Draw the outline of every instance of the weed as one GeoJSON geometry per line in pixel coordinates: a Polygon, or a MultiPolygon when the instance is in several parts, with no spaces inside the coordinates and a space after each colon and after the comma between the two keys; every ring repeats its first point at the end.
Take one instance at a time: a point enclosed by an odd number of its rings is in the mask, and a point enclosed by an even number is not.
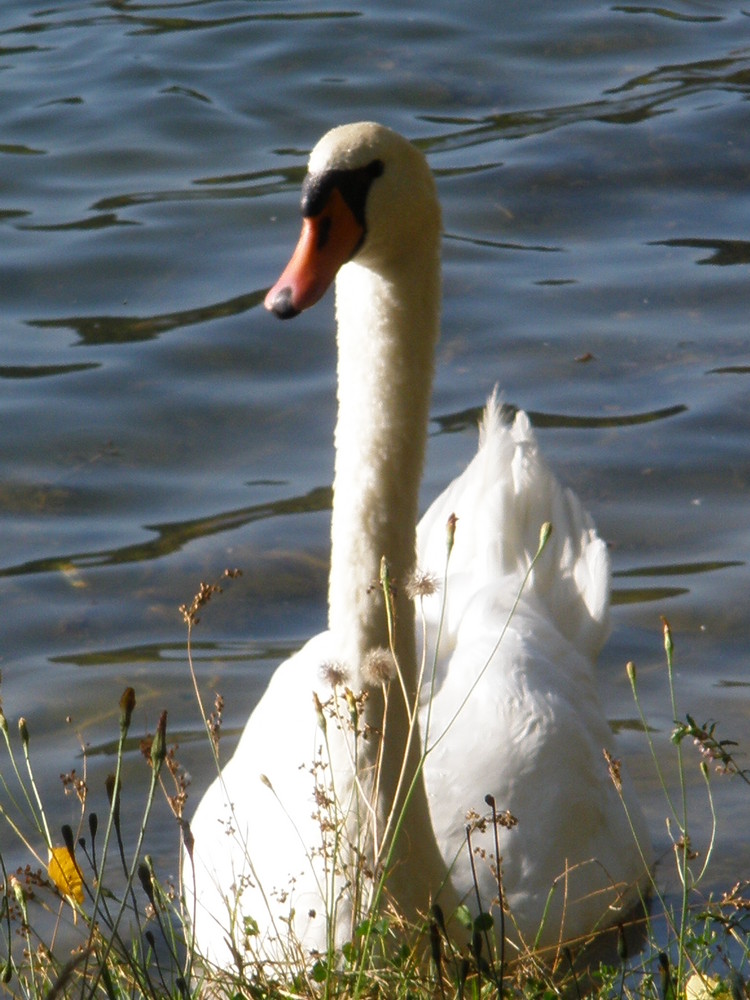
{"type": "MultiPolygon", "coordinates": [[[[15,737],[1,708],[0,719],[8,764],[0,768],[0,820],[30,861],[10,872],[0,852],[0,925],[6,949],[0,957],[0,982],[12,995],[33,1000],[64,998],[190,998],[202,995],[231,998],[323,997],[338,1000],[371,997],[458,1000],[510,997],[520,1000],[588,995],[603,1000],[745,1000],[750,962],[750,881],[740,872],[735,883],[720,895],[703,895],[718,821],[713,804],[711,780],[748,780],[748,771],[739,765],[741,749],[713,721],[697,724],[693,715],[679,712],[674,670],[675,648],[669,623],[662,620],[667,689],[675,725],[671,740],[678,762],[676,790],[668,781],[639,697],[636,667],[627,665],[633,694],[664,796],[679,892],[675,901],[654,881],[650,910],[633,929],[622,925],[614,929],[614,947],[604,962],[561,947],[553,956],[539,954],[532,946],[507,957],[505,923],[512,918],[505,905],[499,841],[495,841],[493,868],[498,886],[494,902],[475,898],[475,916],[461,906],[451,922],[436,904],[418,926],[408,926],[392,904],[388,890],[390,852],[403,816],[395,812],[373,827],[367,809],[352,826],[348,803],[338,801],[325,756],[328,729],[343,728],[351,734],[355,768],[360,746],[377,735],[365,729],[366,699],[347,690],[335,664],[329,670],[342,697],[316,703],[324,750],[310,777],[316,782],[329,919],[335,919],[341,900],[341,874],[355,893],[351,933],[340,949],[330,936],[327,952],[307,961],[292,941],[286,942],[287,967],[246,966],[243,974],[203,966],[190,945],[191,914],[184,913],[180,887],[162,883],[146,850],[146,834],[159,786],[173,811],[190,859],[190,831],[184,815],[189,788],[174,748],[168,746],[166,712],[141,748],[149,772],[133,843],[127,842],[123,829],[122,761],[135,707],[135,692],[128,687],[122,695],[115,769],[105,783],[109,807],[103,823],[91,806],[85,746],[82,769],[61,774],[62,788],[81,804],[78,829],[65,826],[54,834],[36,782],[33,763],[33,730],[20,718],[15,737]],[[692,810],[686,777],[693,764],[687,753],[693,741],[712,824],[707,846],[699,854],[692,845],[692,810]]],[[[192,604],[182,609],[188,628],[188,652],[209,745],[217,765],[222,703],[205,712],[190,656],[190,640],[200,612],[221,588],[203,585],[192,604]]],[[[393,644],[373,657],[369,677],[390,696],[391,684],[405,698],[393,644]]],[[[465,848],[473,866],[476,854],[473,836],[479,827],[496,830],[515,821],[489,796],[487,815],[468,817],[465,848]]],[[[392,585],[385,565],[380,582],[388,610],[392,585]]],[[[377,773],[358,789],[368,802],[377,781],[377,773]]],[[[619,762],[608,757],[611,779],[618,787],[619,762]]],[[[435,583],[415,585],[415,599],[435,583]]],[[[253,938],[252,920],[245,922],[246,935],[253,938]]]]}

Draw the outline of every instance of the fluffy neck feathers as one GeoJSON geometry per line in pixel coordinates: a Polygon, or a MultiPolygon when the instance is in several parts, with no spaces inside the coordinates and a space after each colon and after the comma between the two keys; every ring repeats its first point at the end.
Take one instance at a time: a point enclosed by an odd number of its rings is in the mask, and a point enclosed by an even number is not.
{"type": "Polygon", "coordinates": [[[396,587],[397,649],[403,674],[416,684],[413,605],[405,596],[405,586],[414,567],[418,497],[424,457],[435,345],[439,326],[440,281],[438,248],[428,246],[384,275],[352,262],[340,270],[336,286],[338,338],[338,403],[329,610],[329,623],[355,684],[362,686],[361,658],[372,648],[388,646],[386,615],[377,583],[381,557],[387,558],[396,587]]]}

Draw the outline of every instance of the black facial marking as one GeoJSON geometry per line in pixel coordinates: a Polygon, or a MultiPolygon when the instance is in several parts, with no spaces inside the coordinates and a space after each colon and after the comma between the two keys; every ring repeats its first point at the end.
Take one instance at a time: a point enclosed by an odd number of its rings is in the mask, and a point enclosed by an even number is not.
{"type": "Polygon", "coordinates": [[[301,207],[303,216],[308,218],[318,215],[324,208],[334,188],[338,190],[357,221],[365,229],[365,207],[368,193],[372,182],[384,172],[383,160],[375,159],[364,167],[345,170],[330,170],[320,175],[308,175],[303,183],[301,207]]]}
{"type": "Polygon", "coordinates": [[[324,217],[321,221],[317,237],[316,245],[318,250],[322,250],[327,243],[330,235],[332,221],[330,217],[324,217]]]}

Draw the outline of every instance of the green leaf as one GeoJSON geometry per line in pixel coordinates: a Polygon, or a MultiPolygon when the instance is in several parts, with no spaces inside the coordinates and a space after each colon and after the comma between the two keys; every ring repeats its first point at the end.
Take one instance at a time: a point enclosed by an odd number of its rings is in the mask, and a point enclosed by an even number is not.
{"type": "Polygon", "coordinates": [[[313,966],[311,972],[313,981],[317,983],[323,983],[327,977],[327,968],[325,964],[319,960],[313,966]]]}
{"type": "Polygon", "coordinates": [[[494,926],[494,919],[490,913],[483,912],[478,915],[473,924],[474,930],[482,932],[491,930],[494,926]]]}

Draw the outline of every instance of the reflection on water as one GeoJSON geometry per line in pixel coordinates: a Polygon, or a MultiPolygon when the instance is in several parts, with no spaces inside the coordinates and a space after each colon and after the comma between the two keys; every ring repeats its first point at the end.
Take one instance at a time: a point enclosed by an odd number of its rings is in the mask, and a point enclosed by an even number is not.
{"type": "MultiPolygon", "coordinates": [[[[677,405],[645,413],[623,414],[608,416],[588,416],[568,414],[543,413],[531,410],[527,411],[534,427],[541,428],[598,428],[631,426],[669,418],[684,412],[689,408],[684,405],[677,405]]],[[[459,413],[435,416],[434,420],[443,434],[466,430],[470,426],[477,426],[484,407],[480,406],[459,413]]]]}
{"type": "Polygon", "coordinates": [[[148,317],[104,316],[71,317],[55,319],[28,320],[28,325],[44,329],[64,328],[74,330],[84,344],[95,345],[139,341],[152,339],[172,330],[194,325],[229,316],[239,315],[261,304],[265,294],[263,290],[240,296],[232,300],[183,311],[148,317]]]}
{"type": "Polygon", "coordinates": [[[10,566],[0,569],[0,576],[23,575],[61,570],[87,569],[162,558],[181,550],[194,539],[205,539],[213,535],[235,530],[256,521],[292,514],[296,515],[331,509],[331,487],[321,487],[302,496],[220,513],[183,522],[146,526],[158,536],[150,542],[130,545],[116,549],[94,552],[72,553],[45,560],[30,561],[18,566],[10,566]]]}
{"type": "Polygon", "coordinates": [[[98,364],[92,363],[57,365],[0,366],[0,378],[14,379],[45,378],[80,372],[96,368],[98,364]]]}
{"type": "Polygon", "coordinates": [[[750,242],[742,240],[725,240],[693,239],[684,238],[658,241],[656,245],[661,245],[673,247],[686,247],[700,249],[707,249],[714,252],[695,261],[699,264],[710,264],[722,266],[750,263],[750,242]]]}
{"type": "Polygon", "coordinates": [[[443,126],[460,126],[457,131],[444,133],[439,140],[430,141],[428,148],[435,151],[458,147],[462,149],[501,136],[506,139],[525,138],[534,134],[590,121],[618,125],[635,125],[652,117],[673,111],[679,102],[706,92],[729,91],[746,96],[750,90],[750,58],[744,53],[742,58],[661,67],[654,71],[634,78],[615,88],[608,89],[600,99],[573,105],[563,105],[525,111],[510,111],[481,118],[427,115],[424,120],[443,126]]]}
{"type": "MultiPolygon", "coordinates": [[[[123,686],[136,687],[139,725],[151,729],[165,706],[198,793],[210,774],[189,679],[179,605],[229,565],[245,573],[206,612],[193,651],[200,683],[226,696],[226,753],[276,663],[325,622],[335,365],[330,305],[283,328],[262,311],[262,298],[297,237],[299,189],[307,151],[322,132],[343,119],[378,118],[412,136],[431,159],[444,208],[445,320],[438,361],[424,499],[426,504],[474,453],[476,415],[496,382],[509,402],[530,411],[549,460],[590,508],[611,549],[615,572],[613,634],[600,665],[603,694],[646,802],[659,849],[666,849],[665,813],[622,667],[638,662],[641,695],[660,752],[668,755],[673,713],[665,691],[659,615],[670,618],[677,644],[680,705],[698,718],[719,718],[728,738],[744,739],[749,727],[748,397],[747,299],[750,53],[745,12],[725,4],[669,8],[595,3],[498,5],[493,2],[409,4],[362,2],[354,9],[315,10],[293,0],[199,0],[147,4],[82,2],[51,8],[10,0],[0,10],[0,148],[2,469],[3,699],[8,717],[25,714],[33,728],[43,791],[67,822],[72,812],[57,784],[61,758],[79,754],[76,731],[92,746],[91,788],[99,788],[108,769],[123,686]]],[[[714,879],[748,868],[743,789],[715,779],[721,826],[714,879]]],[[[157,825],[157,843],[173,842],[170,816],[157,825]]],[[[708,828],[699,817],[692,835],[700,843],[708,828]]],[[[127,765],[137,772],[140,754],[133,746],[127,765]]]]}

